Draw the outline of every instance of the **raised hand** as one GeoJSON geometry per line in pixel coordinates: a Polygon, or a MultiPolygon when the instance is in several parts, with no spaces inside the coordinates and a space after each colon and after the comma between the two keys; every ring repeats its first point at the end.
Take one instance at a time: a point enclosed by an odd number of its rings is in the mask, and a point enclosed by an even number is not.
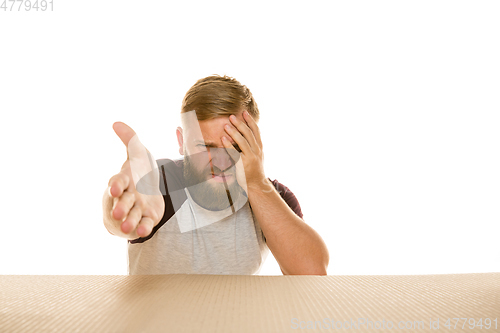
{"type": "MultiPolygon", "coordinates": [[[[259,128],[255,120],[249,115],[247,111],[243,111],[243,116],[244,122],[233,115],[229,117],[232,125],[226,125],[224,128],[227,134],[234,140],[241,150],[241,158],[236,165],[238,181],[240,184],[244,183],[249,190],[256,189],[266,192],[272,191],[272,184],[268,182],[264,172],[264,160],[263,147],[261,138],[259,128]]],[[[223,136],[222,142],[228,153],[231,156],[235,154],[234,146],[229,142],[228,138],[223,136]]]]}
{"type": "Polygon", "coordinates": [[[103,213],[104,223],[109,232],[118,236],[130,239],[148,236],[164,215],[164,201],[159,188],[159,174],[156,162],[154,158],[139,140],[137,134],[128,126],[121,122],[115,122],[112,127],[127,149],[127,159],[119,173],[110,178],[103,200],[103,213]],[[140,179],[140,192],[136,189],[140,179]]]}

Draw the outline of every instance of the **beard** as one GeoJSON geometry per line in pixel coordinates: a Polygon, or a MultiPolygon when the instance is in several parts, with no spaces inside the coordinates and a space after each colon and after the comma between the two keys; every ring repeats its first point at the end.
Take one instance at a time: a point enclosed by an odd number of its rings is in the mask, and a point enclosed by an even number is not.
{"type": "MultiPolygon", "coordinates": [[[[219,183],[209,181],[209,175],[213,174],[209,165],[202,170],[200,172],[196,167],[191,157],[186,154],[184,158],[184,178],[186,182],[186,187],[190,187],[189,192],[194,201],[200,206],[208,210],[214,211],[218,211],[226,209],[231,206],[245,193],[243,189],[236,180],[236,173],[235,166],[231,167],[234,179],[231,183],[227,182],[219,183]]],[[[222,174],[222,171],[213,165],[213,172],[217,175],[222,174]]]]}

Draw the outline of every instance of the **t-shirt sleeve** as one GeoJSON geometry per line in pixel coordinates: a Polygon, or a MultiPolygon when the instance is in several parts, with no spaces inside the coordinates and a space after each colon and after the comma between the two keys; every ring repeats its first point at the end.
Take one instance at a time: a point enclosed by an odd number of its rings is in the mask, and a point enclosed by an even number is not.
{"type": "Polygon", "coordinates": [[[277,181],[278,180],[271,181],[271,179],[269,179],[272,183],[280,195],[288,205],[296,214],[298,216],[303,219],[303,216],[300,205],[296,197],[290,189],[277,181]]]}

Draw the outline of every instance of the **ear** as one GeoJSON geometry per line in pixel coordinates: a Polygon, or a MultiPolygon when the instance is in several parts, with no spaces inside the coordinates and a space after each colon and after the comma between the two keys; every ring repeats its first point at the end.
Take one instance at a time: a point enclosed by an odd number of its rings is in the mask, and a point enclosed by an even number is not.
{"type": "Polygon", "coordinates": [[[177,127],[176,132],[178,142],[179,146],[179,151],[180,155],[184,155],[183,142],[183,131],[181,127],[177,127]]]}

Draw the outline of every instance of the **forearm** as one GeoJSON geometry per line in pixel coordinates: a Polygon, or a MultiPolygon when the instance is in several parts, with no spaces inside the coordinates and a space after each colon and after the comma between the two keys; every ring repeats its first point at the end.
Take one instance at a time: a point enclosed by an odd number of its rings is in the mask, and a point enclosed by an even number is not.
{"type": "Polygon", "coordinates": [[[249,187],[249,200],[254,214],[266,238],[267,245],[278,262],[284,274],[303,275],[326,275],[329,258],[328,250],[324,242],[318,233],[308,225],[299,217],[295,213],[281,197],[270,182],[266,179],[266,184],[252,187],[254,188],[249,187]]]}

